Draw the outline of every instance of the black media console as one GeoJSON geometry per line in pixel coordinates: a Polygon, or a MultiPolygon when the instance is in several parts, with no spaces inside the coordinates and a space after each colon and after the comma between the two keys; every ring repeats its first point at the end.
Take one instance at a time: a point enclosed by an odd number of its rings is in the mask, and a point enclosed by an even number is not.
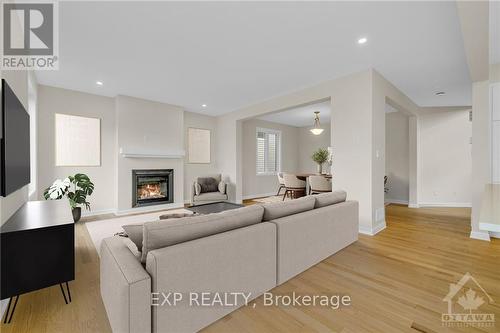
{"type": "Polygon", "coordinates": [[[20,295],[29,292],[59,284],[66,304],[71,301],[71,297],[68,282],[75,279],[75,245],[74,223],[70,207],[66,199],[56,201],[32,201],[25,204],[10,218],[0,227],[1,278],[0,299],[10,298],[3,323],[10,323],[20,295]],[[66,286],[67,297],[62,284],[66,286]]]}

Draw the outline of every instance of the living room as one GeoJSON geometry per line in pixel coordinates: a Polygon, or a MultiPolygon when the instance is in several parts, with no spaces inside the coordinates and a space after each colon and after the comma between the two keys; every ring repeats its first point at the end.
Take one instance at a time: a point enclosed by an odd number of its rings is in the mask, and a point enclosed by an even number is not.
{"type": "Polygon", "coordinates": [[[179,332],[212,331],[451,332],[496,331],[498,284],[500,147],[499,107],[500,103],[500,6],[498,2],[208,2],[45,2],[37,7],[15,1],[3,3],[2,64],[2,129],[0,178],[2,331],[9,332],[179,332]],[[466,315],[485,315],[477,322],[466,315]],[[21,23],[33,20],[27,29],[21,23]]]}

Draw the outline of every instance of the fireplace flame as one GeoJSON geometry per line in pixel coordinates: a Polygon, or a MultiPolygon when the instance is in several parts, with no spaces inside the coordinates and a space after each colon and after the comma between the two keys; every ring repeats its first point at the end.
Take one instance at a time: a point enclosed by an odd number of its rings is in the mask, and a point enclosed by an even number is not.
{"type": "Polygon", "coordinates": [[[160,184],[156,183],[154,184],[149,184],[141,185],[138,189],[138,195],[139,199],[147,199],[162,198],[166,197],[164,193],[162,193],[160,184]]]}

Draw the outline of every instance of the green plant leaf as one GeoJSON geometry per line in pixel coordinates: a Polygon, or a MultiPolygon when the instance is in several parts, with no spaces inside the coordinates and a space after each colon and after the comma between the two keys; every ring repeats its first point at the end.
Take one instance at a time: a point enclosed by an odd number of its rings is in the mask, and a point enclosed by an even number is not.
{"type": "Polygon", "coordinates": [[[319,149],[313,153],[312,158],[313,161],[319,164],[323,164],[324,163],[328,160],[329,154],[328,150],[323,148],[321,148],[319,149]]]}

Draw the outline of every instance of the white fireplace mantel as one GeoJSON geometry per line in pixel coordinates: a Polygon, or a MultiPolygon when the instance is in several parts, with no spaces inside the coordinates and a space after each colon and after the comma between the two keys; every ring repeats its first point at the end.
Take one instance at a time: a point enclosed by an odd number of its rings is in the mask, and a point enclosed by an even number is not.
{"type": "Polygon", "coordinates": [[[147,158],[170,159],[180,159],[185,157],[185,150],[173,150],[155,151],[151,150],[151,151],[143,149],[138,150],[132,149],[120,148],[119,152],[122,157],[127,158],[147,158]]]}

